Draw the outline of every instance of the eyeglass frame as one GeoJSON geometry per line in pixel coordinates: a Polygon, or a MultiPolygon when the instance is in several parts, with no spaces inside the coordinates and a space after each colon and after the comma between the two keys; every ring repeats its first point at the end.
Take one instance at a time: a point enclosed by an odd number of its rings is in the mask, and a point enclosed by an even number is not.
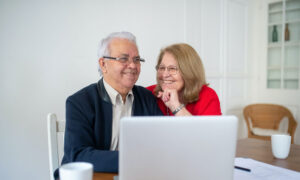
{"type": "MultiPolygon", "coordinates": [[[[104,56],[101,58],[115,60],[123,64],[129,64],[129,57],[114,57],[108,56],[104,56]],[[125,62],[124,59],[127,59],[125,62]]],[[[138,57],[136,57],[132,59],[133,63],[136,64],[140,64],[140,62],[145,62],[145,59],[138,57]],[[138,59],[140,60],[135,60],[138,59]]]]}
{"type": "Polygon", "coordinates": [[[179,69],[177,66],[167,66],[169,67],[163,66],[156,66],[155,69],[156,69],[158,73],[164,73],[167,69],[167,72],[171,75],[176,75],[179,69]],[[164,68],[164,70],[160,72],[159,71],[160,68],[164,68]],[[172,73],[171,70],[172,72],[171,68],[174,68],[175,71],[172,73]]]}

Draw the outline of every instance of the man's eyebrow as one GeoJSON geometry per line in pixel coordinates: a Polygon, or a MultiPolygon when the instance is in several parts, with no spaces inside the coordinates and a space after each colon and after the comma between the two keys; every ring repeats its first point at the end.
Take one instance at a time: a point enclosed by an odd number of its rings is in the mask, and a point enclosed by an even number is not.
{"type": "Polygon", "coordinates": [[[126,53],[120,55],[123,57],[129,57],[129,54],[124,54],[126,53]]]}
{"type": "MultiPolygon", "coordinates": [[[[121,53],[120,57],[129,57],[129,54],[124,54],[126,53],[122,54],[121,53]]],[[[140,58],[140,56],[138,55],[133,58],[140,58]]]]}

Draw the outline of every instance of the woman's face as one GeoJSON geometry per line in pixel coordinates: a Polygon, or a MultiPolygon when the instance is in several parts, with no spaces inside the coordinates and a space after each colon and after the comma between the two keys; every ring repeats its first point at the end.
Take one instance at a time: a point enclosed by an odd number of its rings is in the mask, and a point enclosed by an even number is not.
{"type": "Polygon", "coordinates": [[[167,52],[164,53],[164,54],[161,62],[157,68],[157,78],[158,82],[162,89],[162,90],[169,89],[176,89],[178,93],[179,92],[183,89],[184,85],[184,82],[181,75],[180,71],[178,67],[178,64],[173,55],[167,52]]]}

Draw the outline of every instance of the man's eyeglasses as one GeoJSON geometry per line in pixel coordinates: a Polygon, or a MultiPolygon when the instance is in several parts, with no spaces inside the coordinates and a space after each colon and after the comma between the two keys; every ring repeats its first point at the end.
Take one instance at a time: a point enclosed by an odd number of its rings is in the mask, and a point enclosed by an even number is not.
{"type": "Polygon", "coordinates": [[[164,73],[166,69],[168,73],[172,75],[176,75],[178,71],[178,68],[175,66],[167,66],[169,67],[161,66],[156,66],[156,69],[158,73],[164,73]]]}
{"type": "MultiPolygon", "coordinates": [[[[103,56],[103,58],[114,60],[121,62],[123,64],[129,64],[130,60],[129,61],[129,57],[117,57],[103,56]]],[[[140,64],[140,62],[145,62],[145,60],[139,57],[136,57],[132,59],[133,63],[136,64],[140,64]]]]}

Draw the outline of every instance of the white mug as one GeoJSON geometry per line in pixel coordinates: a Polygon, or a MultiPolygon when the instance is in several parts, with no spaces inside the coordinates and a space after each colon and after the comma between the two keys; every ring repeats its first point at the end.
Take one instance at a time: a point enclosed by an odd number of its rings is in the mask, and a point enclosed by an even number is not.
{"type": "Polygon", "coordinates": [[[279,134],[275,134],[277,135],[272,135],[271,138],[272,152],[273,156],[279,159],[283,159],[287,158],[290,150],[291,140],[291,136],[289,135],[279,134]]]}
{"type": "Polygon", "coordinates": [[[63,165],[59,168],[59,172],[60,180],[92,180],[93,174],[93,166],[91,163],[83,162],[71,162],[73,163],[68,163],[63,165]]]}

